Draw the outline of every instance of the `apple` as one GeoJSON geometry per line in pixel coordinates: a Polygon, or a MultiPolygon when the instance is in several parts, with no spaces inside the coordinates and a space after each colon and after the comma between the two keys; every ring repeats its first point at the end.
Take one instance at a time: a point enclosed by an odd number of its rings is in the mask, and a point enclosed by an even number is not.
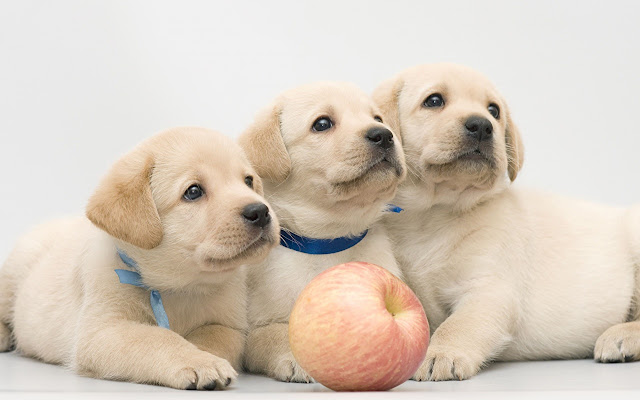
{"type": "Polygon", "coordinates": [[[409,287],[388,271],[378,266],[362,262],[351,262],[332,267],[315,277],[300,294],[291,313],[289,323],[289,340],[294,357],[301,367],[317,381],[329,388],[338,391],[377,391],[388,390],[404,382],[412,376],[424,360],[429,340],[429,327],[425,313],[417,297],[409,287]]]}

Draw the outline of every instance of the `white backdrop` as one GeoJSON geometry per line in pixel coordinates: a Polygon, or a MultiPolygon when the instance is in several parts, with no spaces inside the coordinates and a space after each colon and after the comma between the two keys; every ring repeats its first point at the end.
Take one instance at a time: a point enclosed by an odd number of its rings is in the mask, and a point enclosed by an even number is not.
{"type": "Polygon", "coordinates": [[[56,216],[81,213],[88,197],[108,165],[142,139],[164,128],[180,125],[202,125],[236,136],[250,121],[255,111],[283,89],[314,80],[347,80],[370,92],[377,83],[406,67],[423,62],[451,61],[467,64],[487,74],[507,97],[525,140],[527,161],[517,183],[615,205],[627,205],[640,201],[640,181],[636,175],[640,165],[640,99],[640,2],[630,1],[371,1],[87,1],[0,1],[0,260],[5,258],[18,235],[36,223],[56,216]]]}

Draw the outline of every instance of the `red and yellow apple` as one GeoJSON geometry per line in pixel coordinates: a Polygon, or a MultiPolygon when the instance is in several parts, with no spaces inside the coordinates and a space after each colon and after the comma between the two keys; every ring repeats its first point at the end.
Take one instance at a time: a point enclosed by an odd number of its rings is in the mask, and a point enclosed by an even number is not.
{"type": "Polygon", "coordinates": [[[344,391],[387,390],[401,384],[412,376],[424,360],[429,340],[429,325],[423,309],[417,297],[406,284],[386,270],[376,265],[362,262],[351,262],[332,267],[315,277],[300,294],[292,311],[289,323],[289,339],[293,355],[302,368],[320,383],[333,390],[344,391]]]}

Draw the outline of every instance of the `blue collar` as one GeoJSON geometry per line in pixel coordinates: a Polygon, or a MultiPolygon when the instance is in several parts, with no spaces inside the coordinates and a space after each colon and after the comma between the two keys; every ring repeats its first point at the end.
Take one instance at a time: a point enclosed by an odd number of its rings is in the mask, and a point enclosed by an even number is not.
{"type": "Polygon", "coordinates": [[[168,317],[162,302],[160,293],[156,290],[150,288],[143,282],[139,272],[138,271],[138,264],[123,251],[119,249],[117,249],[118,254],[123,263],[135,271],[120,269],[115,269],[115,271],[118,276],[121,283],[127,284],[142,288],[150,291],[150,302],[156,321],[157,325],[163,328],[170,329],[168,317]]]}
{"type": "MultiPolygon", "coordinates": [[[[292,250],[308,254],[314,254],[321,255],[338,253],[353,247],[363,240],[369,231],[367,230],[355,237],[341,237],[330,239],[317,239],[305,237],[283,229],[280,234],[280,243],[282,246],[292,250]]],[[[394,205],[388,204],[386,212],[400,213],[403,209],[394,205]]]]}
{"type": "Polygon", "coordinates": [[[314,239],[301,236],[285,230],[281,230],[280,235],[280,244],[283,246],[292,250],[308,254],[331,254],[340,252],[348,249],[356,245],[365,237],[368,232],[368,230],[357,236],[353,237],[340,237],[333,239],[314,239]]]}

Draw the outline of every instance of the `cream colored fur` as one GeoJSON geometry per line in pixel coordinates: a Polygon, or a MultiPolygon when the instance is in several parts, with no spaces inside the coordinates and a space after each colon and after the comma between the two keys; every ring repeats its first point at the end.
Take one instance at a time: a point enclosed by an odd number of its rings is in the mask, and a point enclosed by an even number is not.
{"type": "Polygon", "coordinates": [[[22,354],[71,368],[79,374],[100,378],[159,384],[180,389],[222,389],[236,378],[245,342],[246,318],[246,288],[244,263],[261,260],[276,242],[279,229],[276,219],[265,229],[248,226],[240,215],[245,205],[265,201],[261,196],[261,183],[238,146],[222,135],[199,128],[178,128],[157,135],[142,143],[113,166],[88,203],[87,216],[56,221],[40,226],[21,238],[0,272],[0,351],[7,351],[13,344],[22,354]],[[122,249],[137,262],[145,284],[160,291],[172,330],[156,326],[147,290],[120,283],[114,269],[129,269],[117,256],[116,247],[122,249]],[[192,203],[182,199],[184,191],[195,182],[201,185],[206,194],[192,203]],[[244,183],[246,176],[254,176],[255,192],[244,183]],[[96,228],[89,219],[106,231],[96,228]]]}
{"type": "Polygon", "coordinates": [[[249,371],[265,374],[283,381],[311,382],[312,378],[298,366],[293,357],[288,343],[288,319],[296,298],[311,279],[331,266],[350,261],[367,261],[381,266],[400,276],[385,228],[376,222],[381,218],[387,202],[391,200],[399,182],[405,175],[404,156],[399,144],[387,154],[393,161],[381,166],[376,152],[364,137],[369,128],[385,126],[373,118],[380,113],[370,99],[353,85],[340,83],[316,83],[284,92],[269,106],[259,113],[254,123],[240,138],[241,144],[264,181],[265,193],[277,214],[283,227],[297,234],[313,238],[331,238],[359,234],[368,229],[369,233],[359,244],[342,252],[326,255],[308,255],[279,246],[272,251],[265,261],[251,267],[248,282],[250,292],[249,307],[250,332],[248,338],[245,365],[249,371]],[[322,116],[330,117],[335,125],[329,131],[312,132],[313,121],[322,116]]]}
{"type": "Polygon", "coordinates": [[[425,361],[413,378],[417,380],[468,379],[490,360],[528,360],[593,357],[602,362],[640,360],[640,311],[638,307],[640,284],[640,207],[625,210],[593,204],[539,192],[509,187],[507,175],[514,180],[523,161],[522,143],[505,101],[485,77],[468,68],[450,64],[415,66],[384,83],[374,92],[374,98],[383,110],[384,116],[402,138],[410,174],[399,190],[394,202],[406,211],[385,221],[396,246],[396,254],[405,277],[424,305],[433,333],[425,361]],[[481,115],[493,124],[492,151],[487,160],[461,160],[457,157],[465,150],[463,123],[471,115],[481,115]],[[423,101],[432,93],[441,93],[446,101],[444,107],[435,109],[422,106],[423,101]],[[495,119],[486,109],[491,102],[501,108],[501,118],[495,119]]]}

